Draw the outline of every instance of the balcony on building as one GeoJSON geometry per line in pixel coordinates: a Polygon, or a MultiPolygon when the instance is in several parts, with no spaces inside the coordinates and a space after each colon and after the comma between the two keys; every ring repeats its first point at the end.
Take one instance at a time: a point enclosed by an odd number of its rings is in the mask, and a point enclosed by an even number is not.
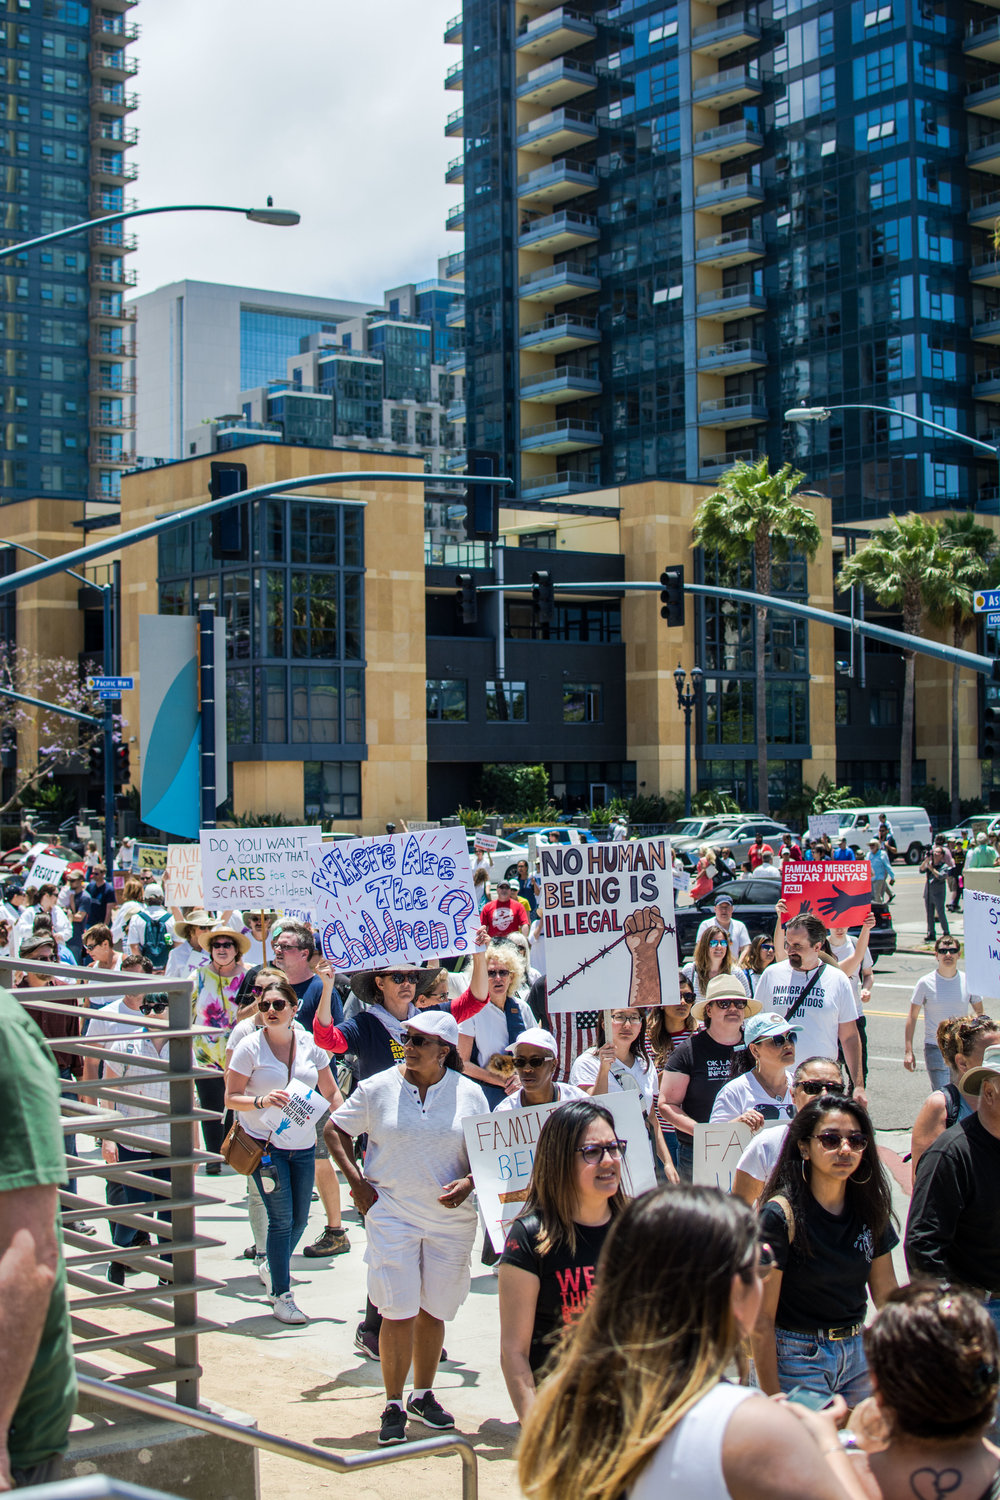
{"type": "Polygon", "coordinates": [[[553,314],[540,322],[527,325],[521,329],[519,339],[520,348],[555,353],[585,347],[599,342],[600,336],[597,319],[572,313],[553,314]]]}
{"type": "Polygon", "coordinates": [[[562,210],[556,213],[526,222],[522,227],[518,242],[520,248],[557,253],[598,241],[599,231],[596,217],[569,210],[562,210]]]}
{"type": "Polygon", "coordinates": [[[970,335],[975,341],[991,344],[1000,344],[1000,308],[989,311],[989,315],[973,323],[970,330],[970,335]]]}
{"type": "Polygon", "coordinates": [[[134,394],[136,389],[135,378],[122,375],[123,366],[115,363],[106,371],[92,367],[89,379],[89,389],[92,394],[118,396],[134,394]]]}
{"type": "Polygon", "coordinates": [[[742,449],[735,451],[705,455],[699,459],[699,478],[710,480],[716,480],[731,468],[738,462],[752,462],[756,456],[753,450],[742,449]]]}
{"type": "Polygon", "coordinates": [[[723,268],[738,265],[762,258],[765,253],[765,244],[762,236],[754,231],[737,229],[698,239],[695,259],[700,264],[710,264],[723,268]]]}
{"type": "Polygon", "coordinates": [[[88,445],[88,463],[92,466],[123,468],[135,465],[136,456],[134,448],[127,448],[123,445],[98,441],[88,445]]]}
{"type": "Polygon", "coordinates": [[[1000,251],[992,249],[973,254],[969,269],[969,277],[972,282],[978,285],[1000,286],[1000,251]]]}
{"type": "Polygon", "coordinates": [[[455,279],[464,277],[464,251],[460,251],[448,256],[445,263],[445,277],[448,279],[455,279]]]}
{"type": "Polygon", "coordinates": [[[141,29],[138,24],[126,21],[124,15],[110,10],[103,6],[92,10],[90,25],[90,34],[93,41],[112,47],[127,45],[137,40],[141,29]]]}
{"type": "Polygon", "coordinates": [[[558,58],[541,65],[518,77],[516,87],[516,97],[523,102],[535,102],[547,105],[556,105],[595,89],[597,84],[596,74],[588,65],[571,59],[558,58]]]}
{"type": "Polygon", "coordinates": [[[445,321],[448,328],[465,328],[465,307],[464,298],[459,298],[456,303],[447,312],[445,321]]]}
{"type": "Polygon", "coordinates": [[[119,325],[129,324],[137,322],[138,312],[134,306],[126,306],[119,294],[97,294],[90,302],[88,314],[89,318],[119,325]]]}
{"type": "Polygon", "coordinates": [[[1000,402],[1000,368],[996,367],[978,372],[974,375],[972,390],[974,399],[995,402],[1000,402]]]}
{"type": "Polygon", "coordinates": [[[119,117],[112,120],[99,120],[91,122],[90,137],[91,141],[111,143],[123,149],[127,149],[137,143],[139,135],[138,128],[124,125],[119,117]]]}
{"type": "Polygon", "coordinates": [[[466,367],[466,354],[464,349],[456,351],[451,354],[445,363],[445,372],[451,374],[455,374],[464,372],[466,367]]]}
{"type": "Polygon", "coordinates": [[[739,373],[766,366],[767,358],[763,345],[751,338],[741,338],[704,346],[698,350],[697,362],[699,370],[703,372],[715,371],[730,374],[739,373]]]}
{"type": "Polygon", "coordinates": [[[448,184],[464,184],[464,152],[463,154],[451,160],[446,168],[445,181],[448,184]]]}
{"type": "Polygon", "coordinates": [[[121,186],[136,180],[139,174],[138,163],[127,161],[123,155],[112,156],[99,152],[91,154],[90,167],[90,176],[93,181],[121,186]]]}
{"type": "Polygon", "coordinates": [[[992,73],[970,82],[966,85],[964,104],[967,111],[980,115],[1000,120],[1000,73],[992,73]]]}
{"type": "Polygon", "coordinates": [[[561,152],[569,151],[597,138],[598,128],[592,115],[567,107],[551,111],[534,119],[521,129],[517,137],[517,149],[524,151],[555,155],[561,152]]]}
{"type": "Polygon", "coordinates": [[[122,288],[133,287],[137,284],[138,274],[136,270],[124,268],[120,263],[115,265],[107,265],[91,262],[88,268],[89,281],[93,286],[122,288]]]}
{"type": "Polygon", "coordinates": [[[521,401],[542,404],[555,404],[600,394],[602,388],[600,380],[595,371],[583,365],[563,365],[548,371],[525,374],[522,378],[519,392],[521,401]]]}
{"type": "Polygon", "coordinates": [[[763,146],[763,136],[748,120],[738,120],[697,132],[694,139],[694,155],[700,159],[723,162],[753,153],[763,146]]]}
{"type": "Polygon", "coordinates": [[[1000,175],[1000,130],[981,132],[977,142],[971,146],[966,156],[966,165],[976,170],[1000,175]]]}
{"type": "Polygon", "coordinates": [[[135,416],[131,413],[120,412],[114,413],[98,405],[90,409],[89,416],[89,428],[93,431],[124,431],[133,429],[135,425],[135,416]]]}
{"type": "Polygon", "coordinates": [[[109,336],[118,330],[109,329],[105,332],[92,327],[88,345],[88,353],[103,360],[126,360],[135,358],[137,348],[134,337],[115,340],[109,336]]]}
{"type": "Polygon", "coordinates": [[[1000,62],[1000,17],[972,20],[967,26],[964,51],[967,56],[986,61],[1000,62]]]}
{"type": "Polygon", "coordinates": [[[464,400],[458,400],[449,405],[446,410],[446,417],[449,422],[456,423],[465,420],[466,414],[466,404],[464,400]]]}
{"type": "Polygon", "coordinates": [[[524,301],[554,304],[598,290],[600,286],[600,279],[593,268],[574,262],[564,262],[552,266],[541,268],[521,276],[519,280],[519,298],[524,301]]]}
{"type": "Polygon", "coordinates": [[[463,39],[463,16],[461,12],[446,23],[442,40],[447,44],[453,44],[462,45],[463,39]]]}
{"type": "Polygon", "coordinates": [[[465,210],[464,204],[457,207],[451,211],[446,220],[445,227],[447,231],[464,231],[465,210]]]}
{"type": "Polygon", "coordinates": [[[589,471],[582,469],[567,469],[544,475],[525,476],[521,484],[520,498],[527,500],[538,500],[588,492],[600,487],[599,481],[589,471]]]}
{"type": "Polygon", "coordinates": [[[120,254],[135,252],[138,243],[137,236],[127,232],[122,224],[115,224],[93,229],[90,233],[90,247],[94,252],[114,251],[120,254]]]}
{"type": "Polygon", "coordinates": [[[109,48],[98,46],[90,51],[90,69],[92,77],[107,79],[123,80],[136,74],[139,68],[138,59],[130,56],[121,48],[109,48]]]}
{"type": "Polygon", "coordinates": [[[696,80],[693,85],[692,95],[694,103],[717,109],[727,107],[758,98],[763,90],[757,67],[750,65],[745,65],[714,73],[696,80]]]}
{"type": "Polygon", "coordinates": [[[1000,217],[1000,186],[991,191],[973,196],[973,201],[968,213],[968,222],[972,225],[992,230],[995,224],[1000,217]]]}
{"type": "Polygon", "coordinates": [[[742,282],[737,284],[704,291],[699,294],[697,304],[697,317],[725,322],[746,313],[765,311],[767,306],[766,295],[748,282],[742,282]]]}
{"type": "Polygon", "coordinates": [[[753,14],[734,14],[695,27],[692,32],[692,48],[695,52],[716,57],[721,57],[750,46],[761,39],[761,26],[753,14]]]}
{"type": "Polygon", "coordinates": [[[567,417],[522,428],[520,435],[520,447],[522,452],[544,452],[558,454],[584,450],[601,446],[602,436],[599,423],[574,417],[567,417]]]}
{"type": "Polygon", "coordinates": [[[104,191],[98,188],[90,194],[90,210],[95,217],[118,212],[134,212],[138,207],[138,200],[134,198],[125,198],[116,190],[104,191]]]}
{"type": "Polygon", "coordinates": [[[461,91],[463,88],[463,72],[464,62],[461,60],[449,66],[445,76],[444,85],[445,90],[461,91]]]}
{"type": "Polygon", "coordinates": [[[447,118],[444,130],[445,137],[460,137],[463,133],[463,109],[459,108],[450,114],[447,118]]]}
{"type": "Polygon", "coordinates": [[[716,179],[697,188],[695,195],[695,207],[697,211],[722,215],[762,205],[765,197],[765,188],[753,173],[741,173],[716,179]]]}
{"type": "Polygon", "coordinates": [[[517,186],[518,200],[522,205],[532,207],[547,207],[588,192],[595,191],[599,183],[594,166],[570,159],[560,158],[519,176],[517,186]]]}
{"type": "Polygon", "coordinates": [[[467,466],[467,455],[465,451],[461,451],[448,455],[445,460],[445,468],[450,472],[464,472],[467,466]]]}
{"type": "Polygon", "coordinates": [[[700,402],[698,420],[700,425],[723,426],[736,426],[751,422],[766,422],[768,415],[767,405],[764,400],[750,393],[720,397],[700,402]]]}
{"type": "Polygon", "coordinates": [[[593,39],[597,33],[597,28],[591,20],[571,9],[561,7],[546,12],[521,24],[514,45],[517,52],[541,59],[552,59],[593,39]]]}
{"type": "Polygon", "coordinates": [[[90,90],[90,104],[98,108],[103,112],[123,115],[137,109],[139,105],[139,95],[127,92],[120,83],[94,82],[90,90]]]}

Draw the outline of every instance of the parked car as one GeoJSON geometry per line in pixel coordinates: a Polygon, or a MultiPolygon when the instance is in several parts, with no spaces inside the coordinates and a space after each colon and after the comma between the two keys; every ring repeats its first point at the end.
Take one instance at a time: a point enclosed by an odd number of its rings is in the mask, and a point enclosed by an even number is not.
{"type": "Polygon", "coordinates": [[[752,817],[745,819],[734,819],[712,829],[703,837],[674,841],[673,845],[685,866],[692,866],[697,863],[698,851],[701,845],[707,843],[717,850],[728,845],[738,865],[748,859],[750,847],[755,841],[757,833],[761,833],[776,855],[783,835],[792,832],[787,826],[767,817],[752,817]]]}
{"type": "Polygon", "coordinates": [[[737,815],[733,814],[727,816],[693,817],[676,820],[665,827],[665,834],[673,840],[677,840],[685,838],[705,841],[713,828],[728,826],[737,815]]]}
{"type": "Polygon", "coordinates": [[[557,843],[562,845],[600,842],[589,829],[571,825],[557,824],[555,825],[527,825],[512,832],[510,838],[516,844],[527,846],[529,837],[534,836],[539,843],[557,843]]]}
{"type": "MultiPolygon", "coordinates": [[[[524,860],[530,865],[530,856],[527,848],[503,836],[498,836],[496,848],[493,852],[491,883],[495,884],[496,880],[502,876],[508,879],[515,879],[518,861],[524,860]]],[[[476,835],[471,833],[468,836],[468,847],[470,862],[470,867],[474,867],[475,861],[476,835]]]]}
{"type": "MultiPolygon", "coordinates": [[[[694,951],[697,929],[705,919],[714,917],[714,904],[721,892],[733,898],[733,916],[746,926],[751,939],[764,934],[773,936],[776,920],[775,904],[780,890],[778,881],[747,875],[720,884],[694,904],[676,908],[675,916],[679,948],[683,959],[690,958],[694,951]]],[[[880,955],[893,955],[896,950],[897,938],[888,904],[873,903],[876,924],[869,937],[869,949],[874,962],[880,955]]],[[[862,929],[855,927],[849,929],[855,940],[862,929]]]]}
{"type": "Polygon", "coordinates": [[[992,817],[988,813],[967,818],[953,828],[941,830],[941,836],[948,840],[957,839],[966,839],[974,843],[977,834],[981,831],[990,835],[995,834],[1000,828],[1000,817],[992,817]]]}
{"type": "Polygon", "coordinates": [[[29,855],[31,865],[36,857],[43,854],[47,857],[66,860],[70,868],[85,868],[78,849],[74,849],[66,845],[37,842],[33,844],[20,844],[5,852],[0,859],[0,873],[7,875],[14,874],[30,876],[29,855]]]}

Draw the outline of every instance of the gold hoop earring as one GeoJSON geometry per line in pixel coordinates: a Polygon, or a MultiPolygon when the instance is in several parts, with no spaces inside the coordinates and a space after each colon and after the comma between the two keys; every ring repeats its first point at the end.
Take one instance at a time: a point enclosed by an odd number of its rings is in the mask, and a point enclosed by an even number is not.
{"type": "Polygon", "coordinates": [[[858,1185],[868,1185],[872,1180],[873,1176],[873,1172],[870,1170],[867,1178],[863,1179],[859,1178],[855,1175],[848,1179],[858,1185]]]}

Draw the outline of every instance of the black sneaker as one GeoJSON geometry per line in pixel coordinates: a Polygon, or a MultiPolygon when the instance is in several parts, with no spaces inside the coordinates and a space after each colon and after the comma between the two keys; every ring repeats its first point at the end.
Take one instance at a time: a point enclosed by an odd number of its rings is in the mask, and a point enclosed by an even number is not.
{"type": "Polygon", "coordinates": [[[400,1406],[389,1403],[382,1413],[378,1443],[382,1446],[406,1442],[406,1413],[400,1406]]]}
{"type": "Polygon", "coordinates": [[[359,1324],[356,1330],[354,1340],[354,1347],[365,1357],[376,1361],[380,1360],[379,1345],[379,1334],[377,1330],[367,1328],[364,1324],[359,1324]]]}
{"type": "Polygon", "coordinates": [[[313,1258],[329,1257],[349,1252],[350,1242],[346,1232],[341,1228],[334,1228],[326,1226],[321,1235],[314,1243],[306,1246],[301,1253],[306,1257],[313,1258]]]}
{"type": "Polygon", "coordinates": [[[127,1268],[124,1262],[113,1261],[109,1263],[107,1271],[107,1280],[112,1284],[123,1288],[127,1268]]]}
{"type": "Polygon", "coordinates": [[[432,1391],[428,1391],[421,1399],[411,1394],[406,1404],[406,1411],[413,1417],[427,1426],[437,1430],[455,1429],[454,1417],[442,1408],[432,1391]]]}

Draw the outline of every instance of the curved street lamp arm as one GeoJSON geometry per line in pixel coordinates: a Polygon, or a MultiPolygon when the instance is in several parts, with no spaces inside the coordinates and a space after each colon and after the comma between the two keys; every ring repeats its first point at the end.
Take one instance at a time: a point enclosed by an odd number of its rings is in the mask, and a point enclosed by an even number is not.
{"type": "Polygon", "coordinates": [[[994,458],[1000,457],[997,446],[920,416],[894,408],[868,403],[843,404],[825,405],[821,408],[804,408],[811,413],[822,410],[827,416],[801,416],[794,407],[785,412],[785,419],[793,421],[812,420],[824,420],[832,411],[855,410],[880,412],[927,427],[986,451],[994,458]]]}
{"type": "Polygon", "coordinates": [[[189,212],[223,212],[239,214],[256,222],[269,223],[289,227],[299,222],[299,216],[296,212],[273,209],[270,205],[263,209],[244,208],[230,205],[186,204],[182,205],[169,205],[120,211],[64,228],[30,240],[0,247],[0,258],[12,256],[48,243],[128,219],[166,213],[189,212]]]}

